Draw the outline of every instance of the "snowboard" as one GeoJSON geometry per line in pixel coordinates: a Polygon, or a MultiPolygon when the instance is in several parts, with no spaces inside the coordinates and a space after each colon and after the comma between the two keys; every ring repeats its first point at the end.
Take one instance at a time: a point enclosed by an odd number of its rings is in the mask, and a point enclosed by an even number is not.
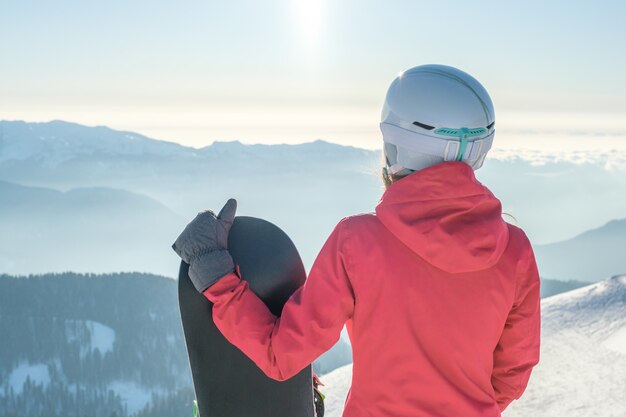
{"type": "MultiPolygon", "coordinates": [[[[312,371],[310,365],[287,381],[279,382],[268,377],[241,351],[225,339],[212,321],[212,303],[195,289],[188,275],[189,264],[181,262],[179,274],[178,297],[184,335],[200,417],[315,417],[312,371]]],[[[242,278],[248,281],[250,289],[262,299],[274,315],[279,316],[285,303],[292,293],[304,283],[306,274],[302,261],[292,241],[281,229],[267,221],[253,217],[237,216],[229,232],[228,249],[240,270],[242,278]]]]}

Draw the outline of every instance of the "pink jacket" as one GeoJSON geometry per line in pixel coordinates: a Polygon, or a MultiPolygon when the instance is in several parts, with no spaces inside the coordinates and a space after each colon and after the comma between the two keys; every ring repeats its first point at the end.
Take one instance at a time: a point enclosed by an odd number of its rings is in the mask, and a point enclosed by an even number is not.
{"type": "Polygon", "coordinates": [[[528,383],[532,369],[539,361],[540,331],[540,281],[531,244],[522,229],[502,221],[500,201],[475,178],[473,169],[465,163],[453,161],[430,166],[394,183],[385,191],[374,213],[346,217],[337,224],[315,260],[306,282],[287,302],[280,318],[275,317],[235,273],[228,275],[203,293],[213,304],[213,320],[226,338],[253,360],[269,377],[279,380],[289,379],[336,343],[346,323],[353,350],[353,369],[352,386],[345,405],[344,417],[384,416],[403,417],[496,417],[515,399],[520,398],[528,383]]]}

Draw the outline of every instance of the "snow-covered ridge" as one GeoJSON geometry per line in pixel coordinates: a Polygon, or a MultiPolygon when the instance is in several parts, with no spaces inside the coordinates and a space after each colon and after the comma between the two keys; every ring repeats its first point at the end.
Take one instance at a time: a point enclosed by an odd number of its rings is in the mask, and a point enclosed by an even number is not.
{"type": "MultiPolygon", "coordinates": [[[[55,166],[80,156],[88,156],[96,154],[103,156],[147,156],[199,158],[232,154],[243,157],[247,155],[258,157],[270,155],[274,157],[295,158],[313,154],[323,157],[334,157],[350,155],[378,155],[380,150],[370,150],[341,145],[321,140],[296,145],[278,144],[274,145],[252,144],[244,144],[238,141],[216,141],[212,144],[199,149],[184,146],[170,141],[156,140],[134,132],[119,131],[103,126],[90,127],[58,120],[42,123],[33,123],[21,121],[0,121],[0,162],[33,160],[47,166],[55,166]]],[[[615,138],[614,147],[601,150],[580,150],[564,146],[554,150],[538,150],[529,146],[516,148],[510,145],[495,146],[490,153],[491,158],[501,160],[523,160],[539,166],[551,163],[567,162],[575,164],[598,164],[609,170],[626,170],[626,143],[620,135],[615,138]]],[[[554,143],[566,140],[562,138],[548,141],[554,143]]]]}
{"type": "MultiPolygon", "coordinates": [[[[524,417],[531,416],[554,417],[626,416],[626,404],[624,395],[626,368],[626,275],[617,275],[603,281],[543,299],[541,304],[542,316],[541,354],[539,364],[535,367],[528,386],[521,399],[513,402],[503,413],[503,417],[524,417]]],[[[327,417],[340,417],[351,381],[352,366],[348,365],[322,376],[326,398],[327,417]]]]}
{"type": "Polygon", "coordinates": [[[28,123],[20,121],[0,121],[0,161],[15,160],[39,159],[49,165],[54,165],[73,158],[78,155],[90,155],[96,153],[116,155],[122,154],[131,155],[142,155],[147,154],[172,156],[186,152],[186,148],[175,143],[151,139],[137,133],[117,131],[104,126],[88,127],[62,121],[53,121],[45,123],[28,123]]]}
{"type": "MultiPolygon", "coordinates": [[[[623,334],[623,330],[626,329],[626,275],[616,275],[606,280],[570,291],[549,297],[542,301],[543,331],[551,333],[556,333],[571,330],[584,334],[606,347],[605,341],[612,340],[609,346],[614,346],[616,335],[623,334]]],[[[620,349],[621,353],[626,353],[626,338],[624,338],[620,349]]]]}
{"type": "Polygon", "coordinates": [[[304,155],[310,152],[321,155],[334,155],[340,152],[375,153],[362,149],[334,144],[320,140],[298,145],[245,145],[238,141],[223,142],[217,141],[211,145],[198,149],[163,140],[152,139],[134,132],[119,131],[103,126],[90,127],[63,121],[56,120],[44,123],[29,123],[21,121],[0,121],[0,163],[7,161],[36,161],[46,166],[55,166],[80,156],[150,156],[200,158],[215,155],[236,154],[240,156],[247,154],[258,157],[266,154],[292,156],[299,154],[304,155]]]}

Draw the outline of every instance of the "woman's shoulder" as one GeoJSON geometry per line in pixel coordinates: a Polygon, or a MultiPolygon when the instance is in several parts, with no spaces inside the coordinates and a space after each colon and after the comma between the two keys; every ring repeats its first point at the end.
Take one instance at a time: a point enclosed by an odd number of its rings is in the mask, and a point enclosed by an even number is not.
{"type": "Polygon", "coordinates": [[[369,241],[378,239],[381,233],[384,233],[385,228],[376,216],[375,212],[365,212],[347,216],[342,218],[337,225],[336,228],[344,240],[369,241]]]}
{"type": "Polygon", "coordinates": [[[526,244],[530,245],[530,241],[527,235],[524,230],[520,227],[505,221],[509,231],[509,236],[510,240],[512,238],[517,240],[525,244],[526,244]]]}
{"type": "Polygon", "coordinates": [[[520,227],[507,222],[506,222],[509,232],[509,238],[508,247],[506,251],[514,253],[516,257],[524,259],[534,256],[534,252],[532,244],[529,238],[523,229],[520,227]],[[520,254],[527,254],[521,257],[520,254]]]}
{"type": "Polygon", "coordinates": [[[345,229],[353,230],[356,229],[360,229],[368,225],[372,225],[378,222],[375,212],[365,212],[347,216],[342,218],[339,223],[345,229]]]}

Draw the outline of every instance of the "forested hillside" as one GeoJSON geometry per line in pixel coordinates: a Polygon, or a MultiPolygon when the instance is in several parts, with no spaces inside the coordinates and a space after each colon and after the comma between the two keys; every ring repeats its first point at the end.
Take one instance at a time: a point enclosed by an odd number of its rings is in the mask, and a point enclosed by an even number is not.
{"type": "Polygon", "coordinates": [[[68,273],[25,277],[0,276],[0,333],[4,336],[0,348],[0,415],[20,417],[86,416],[101,417],[139,415],[143,417],[185,415],[190,413],[193,394],[176,299],[176,282],[169,278],[137,273],[98,275],[80,275],[68,273]]]}
{"type": "MultiPolygon", "coordinates": [[[[17,277],[0,274],[0,333],[3,337],[0,346],[0,417],[131,417],[168,417],[178,415],[191,415],[194,395],[178,307],[177,282],[173,279],[144,273],[92,274],[63,273],[17,277]]],[[[319,375],[351,362],[350,346],[341,340],[336,346],[317,360],[312,367],[319,375]]]]}

